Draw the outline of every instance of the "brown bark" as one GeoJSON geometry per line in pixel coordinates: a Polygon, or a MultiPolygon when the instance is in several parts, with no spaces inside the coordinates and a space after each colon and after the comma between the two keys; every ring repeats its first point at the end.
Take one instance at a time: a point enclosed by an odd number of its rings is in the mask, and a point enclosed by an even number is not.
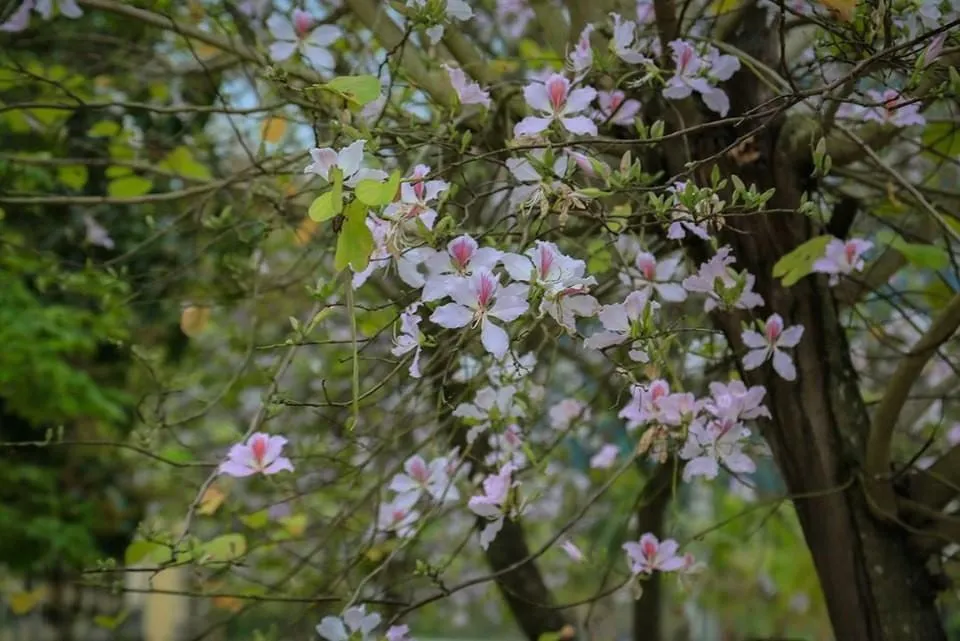
{"type": "MultiPolygon", "coordinates": [[[[728,217],[720,241],[732,246],[738,269],[746,269],[757,277],[755,289],[767,304],[751,313],[716,313],[713,320],[739,355],[745,351],[740,338],[742,321],[779,312],[787,325],[802,324],[806,330],[794,354],[799,376],[795,382],[782,381],[769,364],[742,374],[747,385],[764,385],[768,391],[766,402],[774,418],[761,426],[794,502],[821,584],[836,638],[840,641],[873,641],[944,640],[945,636],[935,603],[935,594],[922,560],[909,551],[904,530],[883,524],[871,516],[859,477],[870,420],[862,400],[833,293],[823,276],[809,276],[787,289],[772,277],[773,266],[782,256],[823,230],[815,229],[810,219],[798,213],[764,213],[728,217]]],[[[775,187],[777,193],[767,207],[776,210],[797,210],[811,167],[797,167],[777,145],[781,120],[770,122],[754,139],[759,157],[739,166],[733,157],[721,153],[716,163],[725,177],[735,173],[747,184],[755,183],[760,191],[775,187]]],[[[763,38],[763,9],[748,11],[738,37],[738,46],[772,66],[778,67],[776,38],[763,38]]],[[[727,86],[733,116],[744,115],[768,98],[765,88],[748,72],[740,71],[727,86]]],[[[748,120],[741,128],[707,134],[691,141],[699,159],[710,158],[760,123],[748,120]]],[[[698,170],[697,183],[707,185],[712,163],[698,170]]],[[[681,173],[677,158],[667,159],[672,172],[681,173]]]]}

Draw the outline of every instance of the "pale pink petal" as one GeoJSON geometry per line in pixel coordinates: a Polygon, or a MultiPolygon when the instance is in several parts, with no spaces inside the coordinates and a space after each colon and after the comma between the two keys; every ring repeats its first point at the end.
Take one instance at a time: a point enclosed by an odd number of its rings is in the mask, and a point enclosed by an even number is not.
{"type": "Polygon", "coordinates": [[[528,116],[516,124],[513,132],[515,137],[526,136],[532,136],[540,133],[548,128],[552,119],[528,116]]]}
{"type": "Polygon", "coordinates": [[[448,303],[436,309],[430,317],[431,322],[445,328],[458,328],[463,327],[470,323],[474,315],[473,311],[466,307],[453,303],[448,303]]]}
{"type": "Polygon", "coordinates": [[[746,370],[750,370],[755,369],[763,364],[767,359],[769,355],[768,349],[762,349],[750,350],[743,358],[743,365],[746,370]]]}
{"type": "Polygon", "coordinates": [[[796,379],[796,370],[793,362],[790,356],[786,353],[780,350],[774,350],[773,359],[773,366],[776,372],[785,380],[792,381],[796,379]]]}
{"type": "Polygon", "coordinates": [[[597,135],[598,130],[595,122],[586,116],[575,116],[577,117],[561,118],[561,123],[570,133],[578,135],[597,135]]]}
{"type": "Polygon", "coordinates": [[[765,349],[768,345],[766,338],[758,332],[751,330],[746,330],[741,334],[741,339],[748,348],[755,349],[765,349]]]}
{"type": "Polygon", "coordinates": [[[481,341],[485,349],[496,357],[501,358],[506,355],[509,348],[509,339],[506,331],[485,318],[481,324],[481,341]]]}

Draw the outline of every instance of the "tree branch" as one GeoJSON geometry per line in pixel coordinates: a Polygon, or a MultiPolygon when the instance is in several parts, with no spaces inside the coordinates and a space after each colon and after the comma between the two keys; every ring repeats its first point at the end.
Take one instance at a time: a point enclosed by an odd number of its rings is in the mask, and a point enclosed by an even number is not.
{"type": "MultiPolygon", "coordinates": [[[[922,470],[912,479],[908,494],[914,501],[939,511],[951,500],[960,494],[960,445],[955,445],[926,470],[922,470]]],[[[956,382],[951,376],[951,382],[956,382]]]]}
{"type": "Polygon", "coordinates": [[[865,466],[867,488],[879,510],[874,510],[878,515],[896,513],[896,499],[889,478],[890,451],[893,433],[901,411],[908,398],[909,392],[927,363],[937,350],[960,326],[960,295],[956,295],[908,354],[902,358],[885,391],[881,402],[875,411],[867,443],[865,466]]]}

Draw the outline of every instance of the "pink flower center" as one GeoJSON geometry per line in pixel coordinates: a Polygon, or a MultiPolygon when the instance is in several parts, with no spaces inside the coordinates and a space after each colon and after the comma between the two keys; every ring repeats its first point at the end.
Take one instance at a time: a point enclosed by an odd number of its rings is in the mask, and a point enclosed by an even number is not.
{"type": "Polygon", "coordinates": [[[655,558],[657,554],[658,550],[658,545],[652,541],[648,540],[642,543],[641,545],[643,553],[647,560],[651,560],[655,558]]]}
{"type": "Polygon", "coordinates": [[[538,255],[538,262],[537,266],[541,277],[545,277],[550,272],[554,260],[554,256],[551,250],[545,247],[541,246],[538,255]]]}
{"type": "Polygon", "coordinates": [[[492,301],[496,290],[496,282],[491,276],[485,275],[480,279],[479,290],[477,293],[478,306],[482,309],[486,309],[492,301]]]}
{"type": "Polygon", "coordinates": [[[398,509],[394,509],[392,515],[392,519],[394,523],[401,523],[404,518],[405,514],[403,510],[398,509]]]}
{"type": "Polygon", "coordinates": [[[416,196],[419,200],[423,200],[425,192],[425,186],[423,181],[419,180],[413,183],[413,189],[416,196]]]}
{"type": "Polygon", "coordinates": [[[685,45],[680,47],[680,51],[677,60],[677,70],[678,74],[683,75],[687,71],[688,67],[692,61],[694,53],[692,47],[685,45]]]}
{"type": "Polygon", "coordinates": [[[852,265],[855,261],[857,257],[857,249],[854,243],[846,243],[844,249],[845,257],[848,263],[852,265]]]}
{"type": "Polygon", "coordinates": [[[776,322],[768,322],[766,325],[766,335],[768,342],[773,343],[779,336],[781,334],[782,328],[781,324],[776,322]]]}
{"type": "Polygon", "coordinates": [[[427,467],[418,461],[413,465],[411,467],[411,477],[417,482],[422,484],[426,482],[429,476],[427,467]]]}
{"type": "Polygon", "coordinates": [[[618,92],[611,94],[611,98],[610,107],[611,113],[616,112],[623,102],[624,100],[624,95],[618,92]]]}
{"type": "Polygon", "coordinates": [[[566,101],[567,95],[567,86],[562,77],[554,76],[547,83],[547,90],[550,102],[555,111],[561,111],[566,101]]]}
{"type": "Polygon", "coordinates": [[[298,10],[294,12],[293,20],[293,24],[297,37],[302,40],[309,34],[313,26],[313,19],[308,13],[298,10]]]}
{"type": "Polygon", "coordinates": [[[259,463],[263,463],[267,448],[266,438],[258,437],[251,442],[251,451],[255,460],[259,463]]]}
{"type": "Polygon", "coordinates": [[[464,271],[467,267],[472,257],[473,253],[471,245],[465,240],[458,241],[455,241],[451,249],[451,252],[455,265],[459,271],[464,271]]]}
{"type": "Polygon", "coordinates": [[[655,402],[667,394],[667,388],[662,385],[653,385],[650,392],[651,394],[651,401],[655,402]]]}
{"type": "Polygon", "coordinates": [[[650,260],[638,260],[638,266],[644,278],[648,281],[653,281],[655,277],[655,262],[650,260]]]}

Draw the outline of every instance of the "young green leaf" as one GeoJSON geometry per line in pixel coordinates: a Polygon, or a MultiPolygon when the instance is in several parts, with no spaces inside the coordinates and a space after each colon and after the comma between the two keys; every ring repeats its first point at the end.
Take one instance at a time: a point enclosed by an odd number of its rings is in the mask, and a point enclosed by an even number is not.
{"type": "Polygon", "coordinates": [[[355,194],[360,201],[366,205],[372,207],[377,207],[393,202],[400,184],[401,175],[399,171],[395,171],[386,182],[379,182],[375,180],[364,180],[360,181],[355,190],[355,194]]]}
{"type": "Polygon", "coordinates": [[[790,287],[804,277],[812,272],[814,262],[823,255],[827,245],[833,237],[829,235],[823,235],[811,239],[802,244],[781,258],[773,267],[773,277],[782,278],[781,282],[784,287],[790,287]]]}
{"type": "Polygon", "coordinates": [[[340,95],[354,105],[361,107],[377,99],[380,94],[380,82],[376,77],[368,75],[360,76],[344,76],[338,77],[321,86],[340,95]]]}
{"type": "Polygon", "coordinates": [[[124,198],[129,198],[141,196],[148,193],[152,188],[153,184],[151,180],[138,176],[133,175],[110,181],[108,185],[108,194],[113,197],[124,198]]]}
{"type": "MultiPolygon", "coordinates": [[[[339,212],[333,197],[333,190],[323,193],[313,201],[308,210],[308,216],[316,222],[323,222],[335,217],[339,212]]],[[[342,199],[339,203],[342,210],[342,199]]]]}
{"type": "Polygon", "coordinates": [[[339,235],[335,256],[335,269],[341,270],[349,266],[356,272],[363,271],[367,267],[374,244],[372,233],[366,224],[366,207],[358,201],[354,201],[345,210],[345,221],[339,235]]]}

